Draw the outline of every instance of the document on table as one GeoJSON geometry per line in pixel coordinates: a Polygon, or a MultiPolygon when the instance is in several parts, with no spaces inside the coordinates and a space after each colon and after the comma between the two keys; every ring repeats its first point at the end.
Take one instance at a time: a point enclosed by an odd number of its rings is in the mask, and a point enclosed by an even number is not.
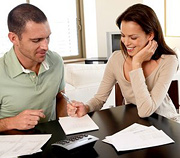
{"type": "Polygon", "coordinates": [[[103,141],[110,144],[111,144],[115,147],[117,151],[123,151],[130,150],[141,149],[156,146],[168,144],[170,143],[174,143],[174,141],[167,135],[161,130],[156,129],[154,126],[149,126],[151,127],[141,125],[136,123],[132,125],[121,131],[114,134],[115,135],[107,136],[103,141]]]}
{"type": "Polygon", "coordinates": [[[84,115],[86,116],[80,117],[69,117],[71,116],[65,117],[61,117],[59,118],[59,122],[63,129],[66,134],[66,135],[78,133],[83,132],[94,130],[100,129],[99,128],[94,121],[90,118],[88,114],[84,115]]]}
{"type": "Polygon", "coordinates": [[[50,139],[51,135],[52,134],[42,134],[40,135],[6,135],[0,136],[0,158],[14,158],[23,155],[27,155],[39,152],[41,151],[41,147],[50,139]]]}

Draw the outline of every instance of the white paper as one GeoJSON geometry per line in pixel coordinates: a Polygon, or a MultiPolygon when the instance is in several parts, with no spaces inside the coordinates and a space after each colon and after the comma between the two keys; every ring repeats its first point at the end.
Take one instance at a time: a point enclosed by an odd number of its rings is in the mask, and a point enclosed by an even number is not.
{"type": "Polygon", "coordinates": [[[171,143],[174,143],[174,141],[161,130],[156,129],[154,126],[150,126],[150,127],[140,125],[140,126],[137,124],[133,124],[133,125],[111,136],[107,136],[105,140],[103,140],[104,142],[112,144],[116,149],[118,151],[123,151],[130,150],[141,149],[156,146],[163,145],[171,143]]]}
{"type": "Polygon", "coordinates": [[[100,128],[95,124],[95,123],[89,116],[87,113],[85,116],[81,117],[69,117],[71,116],[65,117],[61,117],[59,118],[59,122],[61,125],[63,129],[66,134],[66,135],[78,133],[87,131],[96,130],[100,128]]]}
{"type": "Polygon", "coordinates": [[[23,155],[27,155],[39,152],[42,150],[40,148],[50,139],[51,135],[52,134],[43,134],[41,135],[6,135],[0,136],[0,158],[12,158],[17,157],[23,155]]]}
{"type": "Polygon", "coordinates": [[[105,141],[104,142],[112,144],[111,139],[112,137],[116,137],[116,135],[119,135],[121,133],[133,132],[134,131],[143,130],[149,127],[135,123],[130,126],[114,134],[110,136],[105,136],[107,137],[103,140],[101,141],[105,141]]]}

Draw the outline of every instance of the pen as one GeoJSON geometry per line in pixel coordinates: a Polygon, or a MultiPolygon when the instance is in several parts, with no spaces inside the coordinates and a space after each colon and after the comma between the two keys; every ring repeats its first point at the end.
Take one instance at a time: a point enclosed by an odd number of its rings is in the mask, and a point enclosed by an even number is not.
{"type": "MultiPolygon", "coordinates": [[[[72,105],[72,103],[70,99],[69,98],[65,93],[61,92],[61,93],[67,102],[72,105]]],[[[73,110],[75,115],[77,109],[78,108],[76,108],[73,110]]]]}
{"type": "Polygon", "coordinates": [[[72,103],[68,97],[65,93],[61,92],[61,93],[65,99],[69,104],[73,104],[72,103]]]}

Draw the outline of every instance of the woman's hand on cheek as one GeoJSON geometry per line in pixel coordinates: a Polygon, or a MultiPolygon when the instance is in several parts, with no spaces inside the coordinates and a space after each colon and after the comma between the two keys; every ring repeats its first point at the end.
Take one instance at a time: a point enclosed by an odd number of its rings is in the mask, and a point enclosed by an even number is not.
{"type": "Polygon", "coordinates": [[[141,67],[142,63],[145,61],[149,61],[155,52],[158,46],[157,42],[154,40],[150,41],[149,41],[147,45],[141,50],[133,57],[133,66],[137,67],[135,66],[141,67]]]}

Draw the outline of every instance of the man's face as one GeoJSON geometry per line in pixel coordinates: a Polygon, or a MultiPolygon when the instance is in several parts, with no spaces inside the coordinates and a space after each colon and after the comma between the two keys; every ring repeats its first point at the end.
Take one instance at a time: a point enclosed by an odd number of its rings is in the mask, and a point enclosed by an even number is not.
{"type": "Polygon", "coordinates": [[[24,31],[21,35],[21,39],[18,38],[18,41],[16,45],[15,46],[15,51],[20,61],[24,62],[25,61],[31,62],[34,63],[40,63],[44,61],[46,57],[46,51],[48,50],[49,38],[49,37],[51,33],[50,28],[48,22],[40,23],[36,23],[32,21],[30,21],[26,23],[26,26],[24,31]]]}

